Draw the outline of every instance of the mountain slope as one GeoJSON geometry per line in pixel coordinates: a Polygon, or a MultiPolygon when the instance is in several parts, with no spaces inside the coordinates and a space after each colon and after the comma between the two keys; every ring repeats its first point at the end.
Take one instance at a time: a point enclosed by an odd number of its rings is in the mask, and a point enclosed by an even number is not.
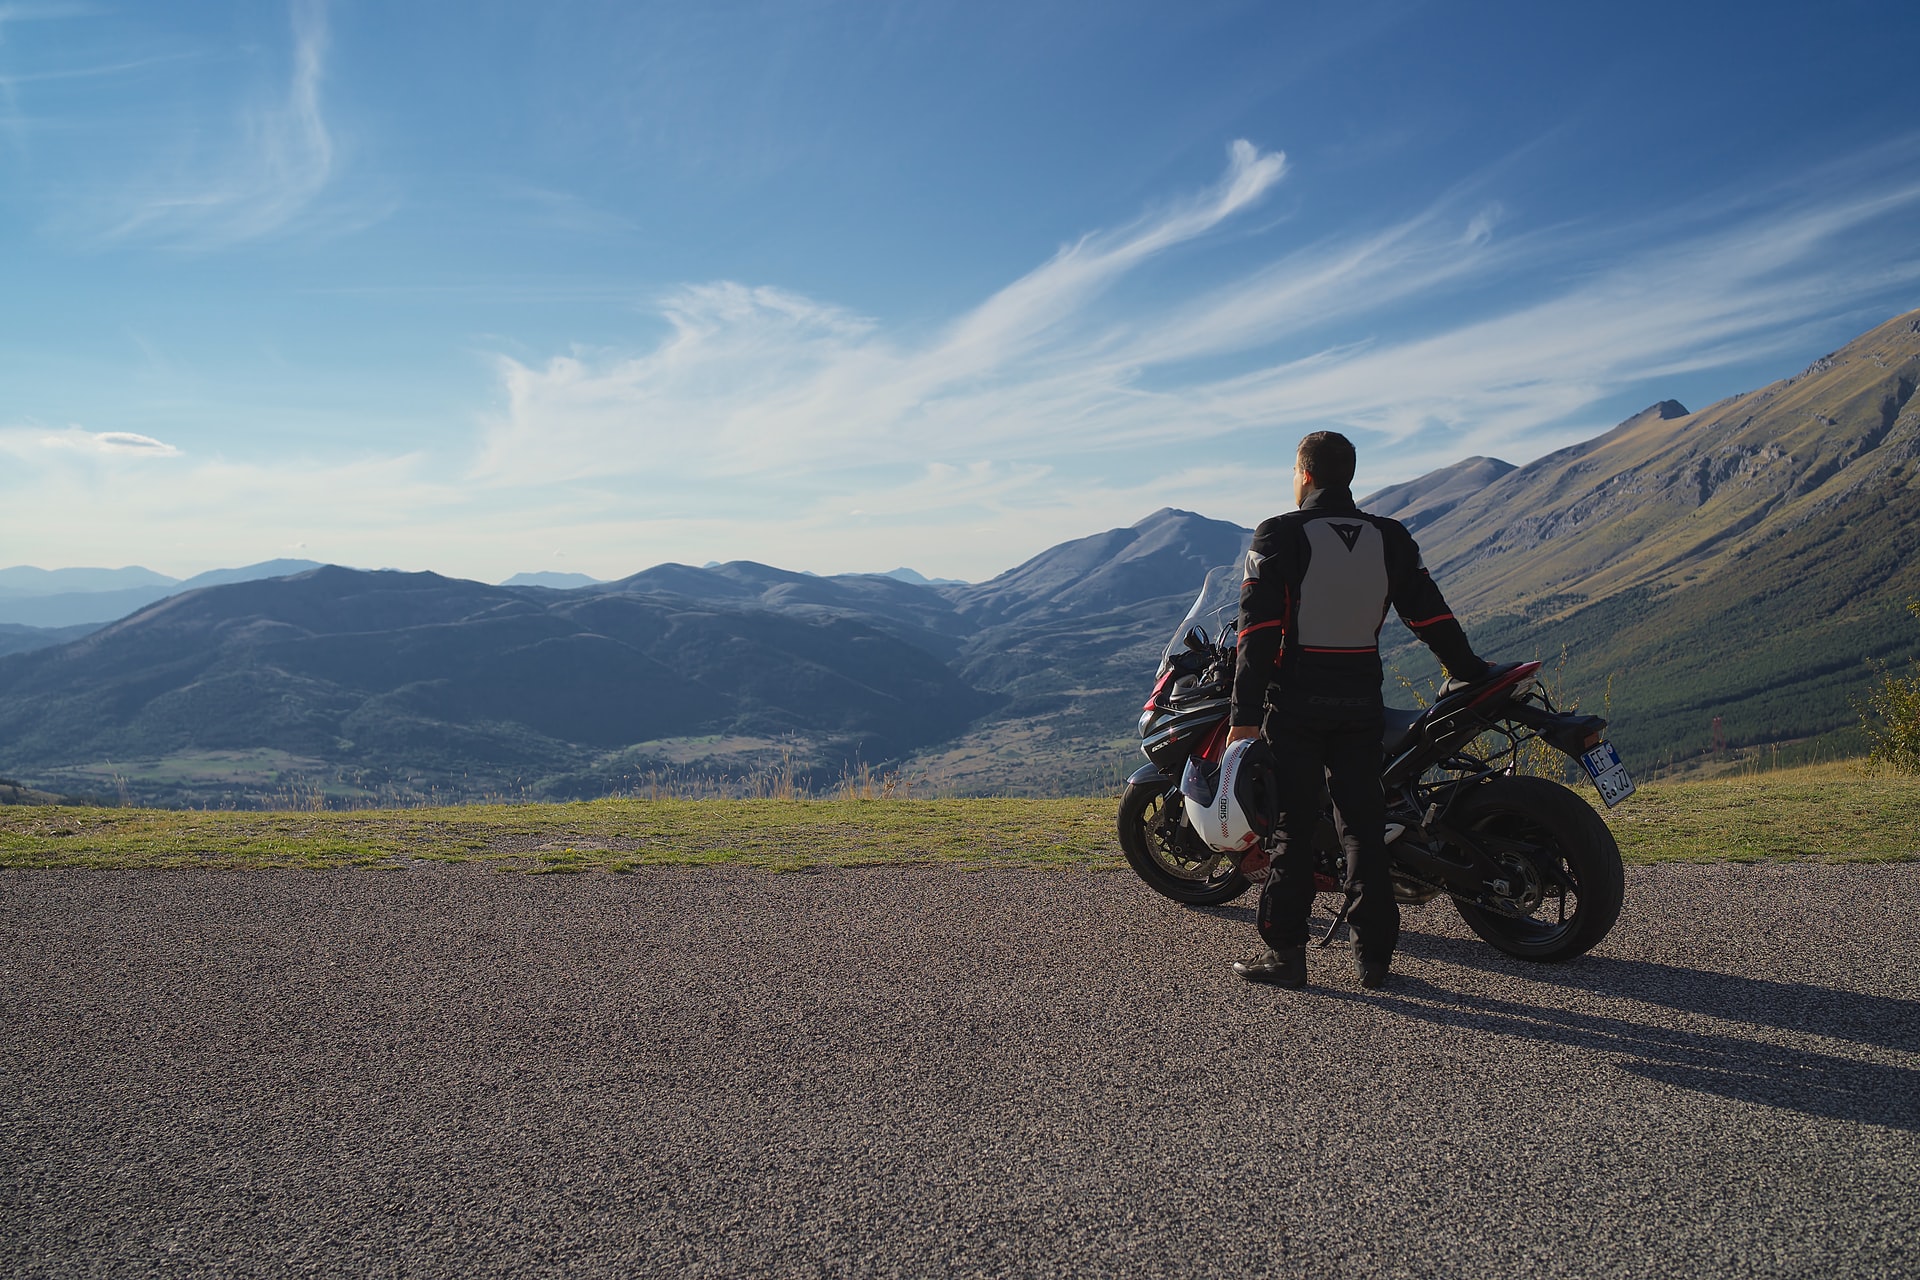
{"type": "Polygon", "coordinates": [[[45,628],[0,623],[0,656],[53,647],[70,642],[98,629],[97,624],[83,624],[69,627],[45,628]]]}
{"type": "MultiPolygon", "coordinates": [[[[1733,745],[1803,739],[1845,731],[1856,720],[1849,701],[1870,680],[1869,660],[1911,652],[1914,639],[1900,605],[1920,592],[1920,335],[1920,311],[1889,321],[1788,379],[1692,413],[1664,401],[1599,437],[1504,474],[1433,521],[1420,534],[1425,557],[1482,652],[1510,657],[1567,655],[1566,680],[1594,702],[1610,678],[1618,736],[1645,759],[1681,759],[1707,749],[1716,715],[1733,745]]],[[[1397,655],[1415,675],[1431,669],[1412,648],[1397,655]]]]}
{"type": "Polygon", "coordinates": [[[1476,496],[1490,484],[1516,469],[1514,465],[1498,459],[1476,456],[1409,481],[1383,489],[1359,501],[1361,507],[1370,512],[1396,519],[1416,533],[1457,507],[1463,500],[1476,496]]]}
{"type": "Polygon", "coordinates": [[[967,682],[1005,697],[1004,706],[960,738],[916,752],[910,766],[940,786],[964,792],[1038,794],[1105,789],[1139,763],[1132,728],[1163,648],[1211,569],[1239,562],[1253,531],[1191,513],[1164,508],[1129,527],[1064,543],[985,583],[943,590],[965,617],[981,625],[954,664],[967,682]]]}
{"type": "Polygon", "coordinates": [[[1053,617],[1084,616],[1184,592],[1189,600],[1210,569],[1236,561],[1249,544],[1251,533],[1240,526],[1165,507],[1133,525],[1061,544],[984,583],[941,589],[961,615],[981,627],[1053,617]]]}

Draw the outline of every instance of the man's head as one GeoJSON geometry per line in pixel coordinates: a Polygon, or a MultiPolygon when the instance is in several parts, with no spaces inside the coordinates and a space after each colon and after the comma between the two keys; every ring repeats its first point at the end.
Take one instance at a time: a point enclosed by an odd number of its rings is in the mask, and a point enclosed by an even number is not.
{"type": "Polygon", "coordinates": [[[1356,470],[1357,458],[1353,444],[1340,433],[1321,431],[1306,435],[1298,444],[1294,474],[1296,504],[1303,503],[1308,493],[1315,489],[1343,490],[1350,487],[1356,470]]]}

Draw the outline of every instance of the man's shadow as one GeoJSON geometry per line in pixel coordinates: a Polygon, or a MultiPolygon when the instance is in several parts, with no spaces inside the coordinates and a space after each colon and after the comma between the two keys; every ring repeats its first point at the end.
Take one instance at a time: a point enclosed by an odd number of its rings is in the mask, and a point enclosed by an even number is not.
{"type": "MultiPolygon", "coordinates": [[[[1537,986],[1638,1002],[1683,1013],[1863,1046],[1876,1061],[1746,1037],[1734,1030],[1686,1030],[1635,1017],[1463,993],[1402,971],[1378,994],[1322,987],[1318,993],[1335,999],[1386,1003],[1404,1015],[1440,1026],[1605,1053],[1621,1069],[1646,1078],[1715,1095],[1834,1119],[1920,1130],[1920,1001],[1860,994],[1817,986],[1684,968],[1664,963],[1588,955],[1559,964],[1532,964],[1505,956],[1481,942],[1406,931],[1401,938],[1401,954],[1524,980],[1537,986]]],[[[1253,923],[1252,909],[1231,906],[1209,912],[1253,923]]],[[[1327,917],[1315,916],[1315,936],[1325,931],[1327,917]]]]}

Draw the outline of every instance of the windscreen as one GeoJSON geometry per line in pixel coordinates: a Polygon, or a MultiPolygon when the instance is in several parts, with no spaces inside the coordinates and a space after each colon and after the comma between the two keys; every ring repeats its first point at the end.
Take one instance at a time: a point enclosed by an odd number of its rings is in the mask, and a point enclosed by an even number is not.
{"type": "Polygon", "coordinates": [[[1235,564],[1211,570],[1193,604],[1175,631],[1163,654],[1163,660],[1186,647],[1186,638],[1190,631],[1198,629],[1203,641],[1219,644],[1236,633],[1241,581],[1240,565],[1235,564]]]}

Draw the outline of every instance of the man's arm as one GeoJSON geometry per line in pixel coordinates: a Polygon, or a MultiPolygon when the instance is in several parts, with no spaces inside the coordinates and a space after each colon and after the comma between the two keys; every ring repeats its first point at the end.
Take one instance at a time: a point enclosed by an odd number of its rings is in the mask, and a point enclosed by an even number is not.
{"type": "Polygon", "coordinates": [[[1381,521],[1388,560],[1390,600],[1406,625],[1434,652],[1450,675],[1465,680],[1477,680],[1486,673],[1489,665],[1474,654],[1466,636],[1425,567],[1414,539],[1398,521],[1381,521]]]}
{"type": "Polygon", "coordinates": [[[1230,741],[1258,735],[1265,712],[1265,693],[1284,643],[1291,603],[1292,552],[1278,519],[1269,519],[1258,528],[1244,563],[1237,655],[1232,698],[1230,741]]]}

